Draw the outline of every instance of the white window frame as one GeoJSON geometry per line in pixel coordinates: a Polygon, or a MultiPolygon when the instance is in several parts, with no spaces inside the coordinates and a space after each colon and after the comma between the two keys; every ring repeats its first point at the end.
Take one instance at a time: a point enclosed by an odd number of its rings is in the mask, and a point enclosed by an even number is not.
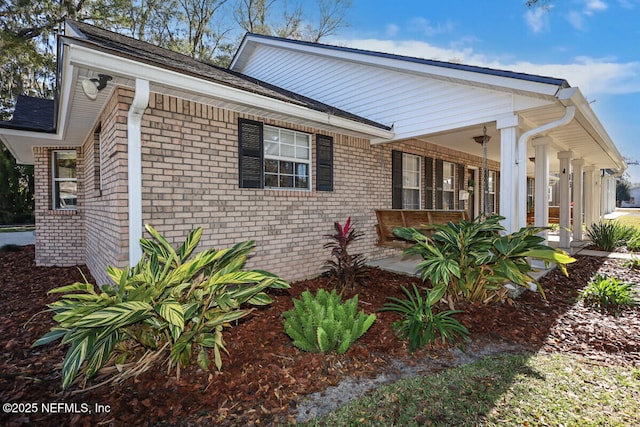
{"type": "Polygon", "coordinates": [[[497,175],[496,171],[490,170],[489,173],[489,178],[488,189],[489,197],[491,202],[490,205],[492,213],[497,213],[496,207],[497,205],[496,191],[497,185],[497,175]]]}
{"type": "Polygon", "coordinates": [[[292,130],[273,126],[263,125],[264,142],[264,159],[265,165],[263,165],[264,184],[264,188],[269,189],[291,190],[302,191],[311,191],[312,185],[312,136],[307,133],[292,130]],[[265,166],[267,160],[272,160],[280,162],[294,162],[294,170],[292,174],[286,174],[279,171],[275,174],[278,176],[278,183],[279,185],[281,176],[292,176],[293,180],[293,187],[283,186],[273,186],[267,185],[267,175],[273,175],[273,173],[268,173],[265,166]],[[307,187],[296,187],[295,182],[296,178],[295,163],[306,165],[307,171],[307,187]],[[281,154],[283,144],[292,147],[292,145],[283,143],[281,135],[285,132],[293,134],[294,142],[294,157],[281,154]],[[270,144],[278,144],[278,155],[268,153],[267,150],[270,144]],[[306,149],[308,153],[307,158],[300,158],[295,156],[298,149],[306,149]],[[267,138],[268,132],[278,132],[277,140],[272,140],[267,138]],[[306,147],[301,145],[296,145],[299,137],[307,141],[306,147]]]}
{"type": "Polygon", "coordinates": [[[77,163],[78,159],[76,150],[52,150],[51,155],[51,186],[52,208],[54,210],[76,210],[77,208],[78,195],[77,188],[77,163]],[[61,178],[56,176],[56,157],[57,153],[73,153],[76,160],[76,178],[61,178]],[[58,206],[60,198],[60,194],[58,193],[56,184],[62,182],[76,182],[76,205],[70,206],[58,206]]]}
{"type": "Polygon", "coordinates": [[[407,206],[408,198],[403,195],[402,199],[403,205],[403,209],[420,209],[422,196],[421,191],[421,171],[422,157],[406,153],[402,153],[403,157],[402,174],[403,174],[402,181],[402,190],[417,190],[418,194],[418,206],[407,206]],[[413,181],[417,182],[416,186],[409,185],[411,175],[413,175],[413,181]],[[415,163],[417,165],[417,169],[413,169],[409,168],[411,163],[415,163]],[[413,161],[409,161],[410,158],[413,161]]]}
{"type": "Polygon", "coordinates": [[[442,205],[444,210],[450,210],[448,209],[456,210],[456,199],[455,195],[456,189],[456,164],[448,161],[443,161],[442,165],[442,175],[443,179],[442,186],[442,205]],[[451,208],[447,205],[445,195],[450,194],[453,201],[453,205],[451,208]],[[448,179],[451,179],[451,183],[450,188],[446,185],[448,179]],[[452,171],[452,174],[448,175],[446,174],[452,171]]]}

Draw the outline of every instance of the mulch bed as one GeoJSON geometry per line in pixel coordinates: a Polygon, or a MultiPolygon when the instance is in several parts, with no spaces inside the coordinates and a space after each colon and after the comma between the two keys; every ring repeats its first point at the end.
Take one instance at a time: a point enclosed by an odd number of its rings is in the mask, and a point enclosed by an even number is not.
{"type": "MultiPolygon", "coordinates": [[[[54,325],[50,313],[40,313],[59,296],[45,294],[49,289],[82,280],[81,271],[90,278],[86,268],[35,267],[33,245],[14,252],[0,253],[0,357],[0,400],[4,403],[33,403],[30,413],[0,413],[0,425],[81,425],[268,425],[295,420],[297,402],[306,395],[337,384],[345,377],[373,377],[384,371],[394,359],[419,360],[427,358],[447,359],[452,354],[441,344],[409,354],[406,343],[398,340],[390,324],[399,318],[392,312],[379,312],[372,328],[343,355],[305,353],[296,349],[283,331],[281,313],[293,307],[291,297],[298,297],[303,290],[327,287],[327,279],[321,278],[294,283],[290,291],[275,294],[275,304],[256,311],[248,318],[224,333],[229,355],[224,355],[222,372],[204,372],[195,366],[183,370],[179,381],[164,365],[116,386],[109,385],[86,391],[76,384],[64,393],[61,389],[60,366],[67,349],[54,344],[31,349],[31,344],[54,325]],[[52,408],[64,413],[51,414],[52,408]]],[[[538,293],[527,292],[511,303],[487,306],[469,305],[456,307],[465,311],[457,318],[469,328],[473,341],[470,347],[477,344],[513,345],[527,350],[579,354],[599,363],[640,366],[640,309],[624,310],[619,316],[594,311],[577,302],[577,294],[596,273],[616,276],[628,282],[640,283],[640,272],[624,267],[624,261],[592,257],[580,257],[570,266],[568,279],[555,270],[540,281],[548,296],[545,302],[538,293]]],[[[421,282],[417,279],[370,268],[366,286],[357,288],[361,308],[370,313],[380,309],[389,296],[404,297],[399,287],[421,282]]],[[[105,378],[98,378],[85,384],[90,387],[105,378]]]]}

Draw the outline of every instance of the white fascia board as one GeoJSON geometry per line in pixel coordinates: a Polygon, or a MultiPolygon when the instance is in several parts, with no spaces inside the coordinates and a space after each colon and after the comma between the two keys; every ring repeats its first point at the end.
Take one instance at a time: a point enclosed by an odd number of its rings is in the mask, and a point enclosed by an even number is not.
{"type": "MultiPolygon", "coordinates": [[[[409,72],[426,76],[433,76],[448,80],[467,81],[482,85],[487,85],[499,89],[501,88],[554,96],[558,91],[558,85],[531,81],[509,77],[492,75],[479,72],[469,71],[412,62],[361,53],[328,48],[320,46],[312,46],[272,39],[254,38],[248,35],[240,49],[249,49],[249,43],[254,43],[271,46],[283,49],[332,58],[339,59],[380,67],[392,69],[402,72],[409,72]]],[[[240,54],[231,65],[231,70],[239,62],[240,54]]]]}
{"type": "Polygon", "coordinates": [[[78,45],[71,45],[68,55],[71,65],[95,70],[98,68],[111,74],[131,78],[141,78],[149,80],[154,85],[176,88],[183,91],[203,95],[257,108],[280,113],[364,134],[373,137],[387,139],[393,138],[394,132],[329,114],[261,95],[252,93],[200,78],[187,75],[153,65],[147,64],[78,45]]]}

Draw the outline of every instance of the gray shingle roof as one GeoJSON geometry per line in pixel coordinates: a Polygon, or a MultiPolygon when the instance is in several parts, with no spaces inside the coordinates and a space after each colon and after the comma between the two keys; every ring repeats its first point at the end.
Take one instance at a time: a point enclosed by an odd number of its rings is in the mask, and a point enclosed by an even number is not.
{"type": "Polygon", "coordinates": [[[21,130],[41,132],[55,132],[54,121],[55,105],[53,100],[49,99],[39,98],[23,95],[19,95],[15,107],[12,120],[8,121],[0,121],[0,127],[21,130]]]}
{"type": "Polygon", "coordinates": [[[390,131],[390,127],[331,106],[312,99],[230,70],[197,60],[188,56],[119,34],[84,23],[67,20],[66,24],[82,34],[82,38],[70,37],[72,39],[111,53],[115,55],[125,57],[207,80],[253,93],[316,110],[390,131]]]}

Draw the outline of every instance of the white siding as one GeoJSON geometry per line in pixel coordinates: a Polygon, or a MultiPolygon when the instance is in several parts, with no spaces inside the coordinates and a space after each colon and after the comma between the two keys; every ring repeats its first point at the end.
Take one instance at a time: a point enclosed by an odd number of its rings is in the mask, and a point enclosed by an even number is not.
{"type": "Polygon", "coordinates": [[[243,73],[386,125],[393,125],[398,139],[462,127],[494,120],[496,116],[513,113],[514,103],[513,94],[426,77],[413,73],[383,68],[335,58],[330,58],[266,46],[259,45],[252,53],[250,61],[243,67],[243,73]]]}

